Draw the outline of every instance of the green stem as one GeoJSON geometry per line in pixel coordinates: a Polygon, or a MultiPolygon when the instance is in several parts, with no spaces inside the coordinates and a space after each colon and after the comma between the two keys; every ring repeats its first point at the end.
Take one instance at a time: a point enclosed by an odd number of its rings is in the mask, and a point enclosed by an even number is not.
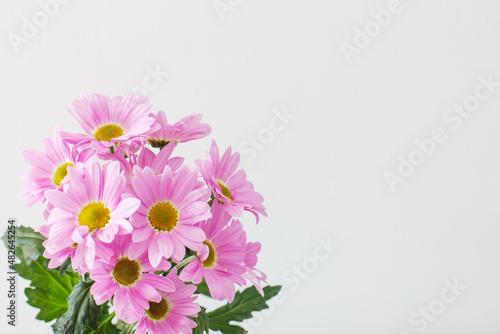
{"type": "Polygon", "coordinates": [[[196,258],[196,255],[191,255],[176,265],[175,268],[179,269],[183,267],[188,264],[196,258]]]}
{"type": "Polygon", "coordinates": [[[134,326],[135,328],[135,323],[131,323],[133,324],[127,324],[127,326],[125,332],[126,333],[128,334],[133,332],[134,326]]]}
{"type": "MultiPolygon", "coordinates": [[[[120,332],[120,334],[128,334],[132,333],[136,323],[129,324],[119,319],[118,318],[117,327],[119,328],[120,332]]],[[[113,313],[114,315],[114,312],[113,313]]]]}

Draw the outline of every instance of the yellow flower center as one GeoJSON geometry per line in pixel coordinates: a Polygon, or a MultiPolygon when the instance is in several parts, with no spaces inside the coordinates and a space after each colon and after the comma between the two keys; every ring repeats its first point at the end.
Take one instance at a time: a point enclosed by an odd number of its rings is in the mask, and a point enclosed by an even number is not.
{"type": "Polygon", "coordinates": [[[163,231],[171,231],[176,225],[177,227],[178,215],[177,211],[173,205],[167,202],[158,202],[149,209],[148,219],[152,227],[158,230],[163,231]]]}
{"type": "Polygon", "coordinates": [[[230,199],[232,203],[233,199],[231,196],[230,190],[223,184],[219,181],[217,181],[218,184],[221,189],[222,193],[225,197],[230,199]]]}
{"type": "Polygon", "coordinates": [[[70,166],[74,166],[70,163],[68,162],[61,165],[56,169],[53,179],[54,183],[58,186],[59,186],[64,178],[67,174],[67,167],[70,166]]]}
{"type": "Polygon", "coordinates": [[[213,245],[210,241],[206,240],[202,242],[209,247],[209,254],[207,258],[203,261],[203,267],[206,268],[211,268],[215,265],[216,259],[216,253],[213,245]]]}
{"type": "Polygon", "coordinates": [[[114,138],[120,137],[124,134],[124,130],[119,126],[115,124],[107,124],[98,128],[94,134],[94,136],[97,140],[102,141],[102,140],[106,141],[110,141],[114,138]]]}
{"type": "Polygon", "coordinates": [[[115,279],[119,284],[127,286],[132,284],[140,277],[139,267],[138,263],[127,258],[121,258],[116,264],[113,271],[113,275],[115,279]]]}
{"type": "Polygon", "coordinates": [[[170,306],[167,301],[163,298],[162,299],[159,303],[153,302],[149,302],[149,308],[146,312],[147,316],[152,319],[154,320],[158,320],[163,319],[166,315],[170,308],[170,306]]]}
{"type": "Polygon", "coordinates": [[[105,207],[102,203],[98,202],[94,202],[84,206],[78,216],[78,220],[80,225],[85,225],[89,227],[89,231],[92,231],[100,229],[106,226],[106,225],[110,219],[110,213],[109,209],[105,207]]]}

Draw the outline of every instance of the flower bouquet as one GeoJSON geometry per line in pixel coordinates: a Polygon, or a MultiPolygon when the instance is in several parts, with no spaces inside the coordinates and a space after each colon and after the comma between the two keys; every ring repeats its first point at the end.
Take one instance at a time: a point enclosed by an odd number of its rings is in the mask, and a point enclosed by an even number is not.
{"type": "Polygon", "coordinates": [[[211,132],[210,126],[201,122],[201,114],[192,114],[171,125],[162,110],[153,115],[148,98],[131,95],[111,97],[95,94],[81,96],[73,102],[71,113],[85,132],[78,134],[65,132],[58,125],[52,137],[43,140],[43,152],[28,150],[22,152],[22,157],[33,166],[22,175],[24,185],[19,197],[27,199],[27,205],[44,204],[43,216],[46,222],[35,230],[21,226],[17,227],[15,239],[4,234],[4,241],[9,249],[13,249],[19,261],[12,267],[24,278],[32,282],[25,292],[30,305],[40,309],[36,319],[51,322],[54,333],[208,333],[209,329],[226,333],[245,333],[245,329],[231,322],[252,318],[252,312],[267,308],[266,301],[279,293],[280,286],[263,286],[267,276],[256,268],[261,243],[248,241],[242,224],[237,218],[248,212],[254,214],[257,224],[260,216],[267,216],[262,197],[247,179],[244,170],[238,169],[239,153],[232,153],[230,146],[221,156],[214,140],[204,160],[195,160],[195,166],[186,166],[183,158],[172,156],[177,145],[205,137],[211,132]],[[227,300],[227,305],[209,312],[196,302],[199,293],[220,301],[227,300]],[[242,291],[235,290],[248,284],[254,285],[242,291]]]}

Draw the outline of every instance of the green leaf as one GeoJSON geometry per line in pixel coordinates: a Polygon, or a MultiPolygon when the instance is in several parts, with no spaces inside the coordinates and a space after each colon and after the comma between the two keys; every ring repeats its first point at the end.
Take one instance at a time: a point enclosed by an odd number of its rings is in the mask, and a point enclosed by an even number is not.
{"type": "Polygon", "coordinates": [[[46,289],[53,293],[60,295],[65,294],[64,300],[71,292],[73,287],[78,281],[77,275],[69,275],[66,277],[61,277],[57,271],[48,269],[46,266],[46,259],[42,256],[36,261],[32,263],[28,266],[24,257],[24,250],[18,248],[17,254],[21,261],[21,263],[16,264],[14,267],[17,273],[24,278],[31,281],[31,286],[37,288],[46,289]]]}
{"type": "Polygon", "coordinates": [[[197,325],[193,330],[192,334],[203,334],[204,332],[209,333],[209,319],[206,313],[206,308],[202,307],[201,306],[201,311],[199,312],[197,317],[190,317],[191,320],[195,321],[197,325]]]}
{"type": "Polygon", "coordinates": [[[46,260],[42,255],[36,261],[32,262],[28,265],[24,256],[24,252],[22,248],[17,248],[17,255],[21,262],[15,265],[15,269],[20,276],[31,281],[30,286],[25,289],[25,293],[28,298],[28,304],[41,310],[35,318],[48,322],[59,317],[66,312],[67,308],[66,298],[70,295],[73,286],[78,282],[78,278],[68,275],[61,277],[57,271],[47,269],[44,264],[46,260]]]}
{"type": "Polygon", "coordinates": [[[56,268],[59,273],[59,274],[61,277],[67,274],[76,274],[76,277],[79,277],[78,276],[72,267],[71,260],[69,257],[63,264],[56,268]]]}
{"type": "Polygon", "coordinates": [[[83,334],[86,326],[90,327],[91,330],[98,331],[98,316],[100,312],[100,306],[97,305],[90,291],[93,281],[89,280],[87,281],[76,284],[68,298],[68,309],[52,326],[55,334],[83,334]]]}
{"type": "Polygon", "coordinates": [[[40,311],[35,318],[41,320],[48,322],[61,316],[67,310],[67,306],[64,298],[53,298],[53,295],[42,289],[38,289],[26,288],[25,293],[28,298],[27,303],[32,306],[41,310],[40,311]]]}
{"type": "Polygon", "coordinates": [[[218,330],[225,334],[234,334],[247,333],[244,329],[238,326],[230,325],[229,321],[236,321],[241,322],[252,317],[252,312],[262,310],[268,308],[266,301],[277,295],[282,287],[280,286],[268,286],[264,288],[264,297],[260,295],[256,288],[252,286],[241,292],[236,292],[235,298],[231,304],[227,304],[213,311],[208,313],[209,319],[209,327],[213,330],[218,330]]]}
{"type": "Polygon", "coordinates": [[[197,283],[197,288],[195,292],[195,294],[202,294],[211,297],[211,295],[208,287],[204,279],[198,284],[197,283]]]}
{"type": "Polygon", "coordinates": [[[111,321],[115,318],[115,312],[109,313],[109,309],[108,302],[107,302],[100,306],[102,307],[98,316],[98,330],[94,331],[87,327],[85,329],[84,334],[92,334],[96,333],[111,334],[120,334],[120,332],[116,326],[111,321]]]}
{"type": "Polygon", "coordinates": [[[241,327],[236,325],[224,324],[218,324],[217,323],[216,328],[209,327],[212,329],[217,330],[224,334],[243,334],[248,333],[246,330],[241,327]]]}
{"type": "Polygon", "coordinates": [[[90,333],[94,333],[113,334],[118,334],[120,333],[116,326],[111,322],[115,316],[114,312],[113,314],[108,314],[107,316],[100,314],[98,318],[98,330],[97,332],[93,331],[90,333]]]}
{"type": "MultiPolygon", "coordinates": [[[[16,248],[22,248],[25,260],[28,265],[32,262],[37,260],[42,255],[45,250],[44,246],[41,244],[47,239],[40,234],[41,233],[35,232],[32,227],[16,226],[16,232],[15,230],[16,240],[16,248]]],[[[2,237],[2,239],[7,247],[7,237],[8,231],[6,231],[2,237]]]]}

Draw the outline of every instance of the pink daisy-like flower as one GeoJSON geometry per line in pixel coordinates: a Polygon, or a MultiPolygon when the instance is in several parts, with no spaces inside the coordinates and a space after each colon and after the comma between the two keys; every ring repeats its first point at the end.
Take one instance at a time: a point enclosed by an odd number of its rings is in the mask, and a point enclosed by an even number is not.
{"type": "MultiPolygon", "coordinates": [[[[43,217],[45,221],[47,221],[51,211],[54,207],[52,204],[48,203],[47,204],[47,205],[45,209],[43,209],[42,214],[43,217]]],[[[84,168],[83,166],[82,168],[84,168]]]]}
{"type": "Polygon", "coordinates": [[[170,263],[166,260],[161,261],[157,268],[153,268],[150,264],[146,253],[138,254],[133,254],[134,260],[129,259],[134,251],[129,247],[132,244],[131,235],[125,235],[116,237],[109,247],[113,254],[109,260],[98,259],[90,273],[90,277],[95,281],[91,288],[91,292],[98,306],[102,304],[114,296],[113,303],[117,317],[120,319],[128,320],[131,315],[127,312],[131,309],[137,314],[143,314],[144,310],[149,308],[150,302],[160,303],[163,297],[157,289],[168,292],[173,292],[175,289],[175,284],[169,278],[154,274],[155,270],[167,270],[171,267],[170,263]]]}
{"type": "Polygon", "coordinates": [[[149,132],[157,130],[158,126],[154,124],[154,118],[149,116],[151,106],[148,101],[147,97],[137,97],[132,93],[125,96],[117,96],[113,98],[104,95],[94,94],[90,96],[83,94],[78,99],[73,101],[74,113],[70,111],[75,118],[87,134],[74,134],[63,132],[61,136],[69,142],[76,145],[80,151],[85,151],[90,149],[97,153],[105,155],[109,154],[110,150],[122,155],[130,155],[135,151],[140,148],[141,144],[147,139],[149,132]]]}
{"type": "Polygon", "coordinates": [[[29,207],[35,204],[45,202],[46,199],[44,193],[50,189],[61,189],[66,180],[67,170],[67,166],[77,166],[77,163],[86,161],[87,157],[83,155],[78,155],[77,151],[69,147],[67,143],[60,138],[61,127],[59,125],[55,130],[52,138],[47,138],[43,141],[42,145],[44,153],[32,150],[26,150],[21,152],[22,158],[35,167],[27,169],[22,178],[24,184],[19,197],[28,199],[26,206],[29,207]]]}
{"type": "Polygon", "coordinates": [[[144,146],[138,156],[134,154],[127,159],[122,156],[116,155],[112,155],[111,158],[120,162],[122,168],[126,173],[128,184],[133,176],[133,168],[136,166],[142,169],[149,166],[156,174],[161,174],[165,166],[169,166],[172,172],[176,172],[182,165],[185,159],[181,157],[176,157],[170,158],[171,155],[175,147],[175,143],[170,143],[156,155],[156,154],[144,146]]]}
{"type": "Polygon", "coordinates": [[[160,291],[162,297],[160,302],[149,302],[149,306],[142,316],[138,320],[135,330],[136,334],[156,333],[175,334],[179,333],[186,334],[192,334],[192,329],[196,327],[196,323],[187,316],[196,317],[201,309],[199,305],[194,302],[198,297],[193,295],[197,286],[190,284],[186,284],[179,280],[175,267],[166,277],[175,283],[175,292],[160,291]]]}
{"type": "Polygon", "coordinates": [[[208,124],[200,123],[202,116],[201,114],[192,114],[171,125],[167,121],[167,117],[163,111],[159,111],[156,115],[154,115],[156,122],[160,125],[160,129],[150,134],[148,141],[153,147],[162,148],[170,142],[181,143],[203,138],[210,134],[211,130],[210,126],[208,124]]]}
{"type": "Polygon", "coordinates": [[[240,157],[238,152],[231,154],[231,146],[227,149],[220,159],[218,147],[213,140],[211,147],[207,155],[207,160],[196,160],[195,162],[199,169],[207,185],[212,192],[214,197],[222,204],[224,209],[233,217],[240,217],[244,210],[252,212],[255,216],[258,224],[260,214],[267,217],[264,206],[262,205],[263,199],[262,195],[254,190],[253,184],[246,179],[246,174],[244,170],[240,169],[236,171],[239,163],[240,157]]]}
{"type": "Polygon", "coordinates": [[[247,242],[247,237],[245,232],[243,232],[240,237],[239,244],[246,247],[244,263],[244,267],[246,268],[246,272],[242,276],[255,286],[261,295],[264,296],[264,292],[261,283],[267,283],[266,280],[267,277],[265,273],[255,268],[258,260],[257,254],[261,251],[261,244],[258,242],[247,242]]]}
{"type": "Polygon", "coordinates": [[[138,249],[148,249],[149,258],[152,265],[156,266],[162,257],[171,258],[178,263],[185,257],[185,247],[195,250],[199,250],[204,247],[202,243],[205,239],[205,235],[200,227],[194,225],[200,221],[210,217],[209,207],[206,202],[210,192],[207,188],[197,188],[198,173],[186,166],[180,169],[177,173],[173,174],[169,166],[166,166],[161,174],[156,174],[151,168],[147,167],[143,170],[137,167],[134,168],[134,176],[131,180],[135,196],[141,200],[141,205],[135,214],[129,220],[134,227],[133,234],[134,247],[138,249]]]}
{"type": "Polygon", "coordinates": [[[243,230],[242,224],[238,221],[233,221],[228,225],[231,218],[221,207],[222,206],[214,202],[212,206],[212,218],[199,224],[206,233],[206,239],[204,242],[205,248],[200,252],[198,252],[198,256],[183,269],[180,275],[180,279],[184,281],[189,281],[198,284],[204,278],[210,291],[211,296],[218,300],[222,300],[226,299],[231,303],[235,295],[235,283],[239,285],[245,285],[245,280],[242,276],[247,270],[244,266],[246,246],[239,243],[243,230]]]}
{"type": "MultiPolygon", "coordinates": [[[[44,258],[50,259],[48,266],[50,268],[56,268],[62,265],[68,258],[72,258],[72,263],[80,263],[80,266],[72,266],[81,274],[83,274],[90,271],[85,261],[85,247],[78,247],[74,244],[69,247],[64,247],[52,252],[48,251],[47,248],[48,240],[45,240],[42,245],[46,248],[43,254],[44,258]]],[[[95,253],[96,258],[110,258],[112,254],[109,248],[104,243],[96,242],[95,245],[95,253]]],[[[41,226],[37,229],[45,238],[49,238],[49,234],[51,226],[52,225],[46,224],[41,226]]]]}
{"type": "Polygon", "coordinates": [[[122,199],[125,189],[125,178],[120,171],[118,162],[109,162],[102,168],[95,159],[90,159],[85,166],[85,175],[72,167],[67,168],[69,180],[67,190],[63,192],[56,190],[48,190],[45,194],[50,204],[54,206],[49,215],[48,220],[50,227],[45,247],[48,254],[60,254],[64,250],[70,251],[63,254],[73,254],[70,248],[76,248],[72,260],[73,267],[81,272],[85,268],[92,269],[96,253],[96,248],[99,249],[101,242],[107,243],[112,242],[116,234],[124,234],[132,232],[132,227],[127,219],[136,211],[140,204],[139,200],[131,197],[122,199]]]}

